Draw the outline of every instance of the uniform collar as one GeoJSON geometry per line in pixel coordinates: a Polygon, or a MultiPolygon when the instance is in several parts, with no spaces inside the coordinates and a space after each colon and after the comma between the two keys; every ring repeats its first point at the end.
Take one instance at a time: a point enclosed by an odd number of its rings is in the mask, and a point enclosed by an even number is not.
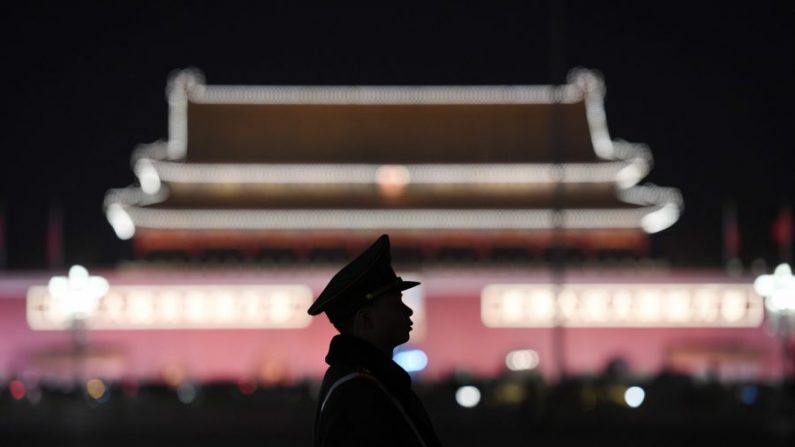
{"type": "Polygon", "coordinates": [[[410,390],[411,382],[410,376],[396,363],[387,355],[371,344],[357,337],[347,334],[340,334],[332,338],[329,350],[325,360],[330,366],[341,365],[351,366],[374,376],[381,381],[394,392],[402,395],[410,390]]]}

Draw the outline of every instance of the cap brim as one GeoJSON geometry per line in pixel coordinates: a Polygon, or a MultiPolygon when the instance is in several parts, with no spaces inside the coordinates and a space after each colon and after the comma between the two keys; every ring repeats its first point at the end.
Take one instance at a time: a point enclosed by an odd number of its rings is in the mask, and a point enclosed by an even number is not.
{"type": "Polygon", "coordinates": [[[318,315],[324,311],[327,304],[331,301],[331,296],[322,300],[318,299],[312,304],[308,310],[308,314],[313,316],[318,315]]]}
{"type": "Polygon", "coordinates": [[[402,291],[405,290],[412,288],[421,284],[420,282],[412,281],[402,281],[399,285],[398,290],[402,291]]]}

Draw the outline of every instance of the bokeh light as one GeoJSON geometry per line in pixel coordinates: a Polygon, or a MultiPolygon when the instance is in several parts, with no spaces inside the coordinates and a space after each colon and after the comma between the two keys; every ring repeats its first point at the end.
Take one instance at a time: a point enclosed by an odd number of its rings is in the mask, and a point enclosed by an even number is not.
{"type": "Polygon", "coordinates": [[[393,355],[393,360],[405,370],[410,373],[414,373],[419,372],[425,369],[428,363],[428,358],[425,352],[419,349],[408,349],[406,350],[398,351],[393,355]]]}
{"type": "Polygon", "coordinates": [[[27,389],[23,381],[17,379],[13,379],[9,384],[9,388],[11,396],[16,400],[21,400],[25,397],[27,389]]]}
{"type": "Polygon", "coordinates": [[[636,386],[632,386],[627,389],[624,394],[624,398],[625,402],[629,407],[633,408],[637,408],[644,402],[645,398],[645,391],[640,387],[636,386]]]}
{"type": "Polygon", "coordinates": [[[507,353],[505,362],[507,368],[512,371],[526,371],[535,369],[539,363],[539,357],[537,352],[531,349],[524,349],[520,350],[515,350],[507,353]]]}
{"type": "Polygon", "coordinates": [[[101,379],[95,378],[91,378],[86,383],[86,392],[89,397],[95,400],[100,400],[106,395],[107,389],[105,383],[101,379]]]}
{"type": "Polygon", "coordinates": [[[456,402],[461,406],[467,408],[472,408],[478,405],[481,399],[481,394],[479,389],[470,385],[459,387],[455,394],[456,402]]]}

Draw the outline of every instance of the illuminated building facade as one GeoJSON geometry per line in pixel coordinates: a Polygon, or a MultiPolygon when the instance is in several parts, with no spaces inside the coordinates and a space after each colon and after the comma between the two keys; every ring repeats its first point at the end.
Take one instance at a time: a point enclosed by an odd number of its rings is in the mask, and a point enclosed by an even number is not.
{"type": "MultiPolygon", "coordinates": [[[[396,249],[413,248],[423,253],[422,263],[406,264],[400,271],[424,284],[404,293],[416,320],[410,344],[427,352],[426,377],[440,378],[459,370],[490,377],[522,363],[552,377],[562,365],[572,373],[599,373],[611,358],[622,357],[642,374],[668,367],[729,378],[772,377],[780,369],[773,340],[763,331],[764,305],[747,278],[728,278],[718,273],[645,269],[639,264],[610,269],[597,263],[567,269],[565,279],[546,265],[484,263],[498,248],[520,248],[536,255],[558,244],[595,258],[601,252],[647,255],[649,235],[675,223],[684,206],[676,189],[638,185],[652,165],[647,147],[610,139],[605,122],[603,82],[593,72],[578,70],[561,86],[442,87],[262,87],[205,85],[199,72],[183,70],[168,83],[169,140],[143,146],[132,155],[139,185],[108,192],[105,201],[106,216],[120,238],[132,240],[139,257],[173,250],[195,258],[214,248],[235,251],[244,260],[257,259],[258,252],[282,248],[298,254],[296,263],[234,264],[219,268],[190,262],[165,269],[151,262],[103,273],[110,286],[84,323],[97,347],[94,373],[108,378],[130,373],[137,377],[180,375],[200,380],[257,375],[265,381],[319,376],[326,369],[322,359],[334,330],[324,318],[310,319],[305,311],[340,264],[304,263],[306,252],[319,247],[342,247],[350,255],[382,233],[389,233],[396,249]],[[478,263],[437,264],[434,254],[445,247],[466,247],[478,253],[478,263]],[[557,350],[565,351],[563,365],[555,360],[557,350]],[[554,340],[561,327],[566,337],[554,340]]],[[[64,307],[46,286],[46,277],[30,277],[26,281],[0,282],[0,298],[26,295],[26,300],[0,300],[0,322],[13,334],[0,344],[0,356],[16,359],[24,350],[41,373],[63,370],[70,360],[44,350],[70,325],[64,307]]]]}

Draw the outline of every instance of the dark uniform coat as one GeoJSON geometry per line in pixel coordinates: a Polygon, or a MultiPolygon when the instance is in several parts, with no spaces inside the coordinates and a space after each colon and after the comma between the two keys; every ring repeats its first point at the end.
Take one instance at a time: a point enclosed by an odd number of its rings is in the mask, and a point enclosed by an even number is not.
{"type": "Polygon", "coordinates": [[[321,388],[315,427],[315,447],[348,446],[419,446],[436,447],[441,445],[423,405],[412,390],[410,376],[388,356],[367,342],[347,334],[339,334],[332,339],[326,361],[330,366],[325,375],[321,388]]]}

